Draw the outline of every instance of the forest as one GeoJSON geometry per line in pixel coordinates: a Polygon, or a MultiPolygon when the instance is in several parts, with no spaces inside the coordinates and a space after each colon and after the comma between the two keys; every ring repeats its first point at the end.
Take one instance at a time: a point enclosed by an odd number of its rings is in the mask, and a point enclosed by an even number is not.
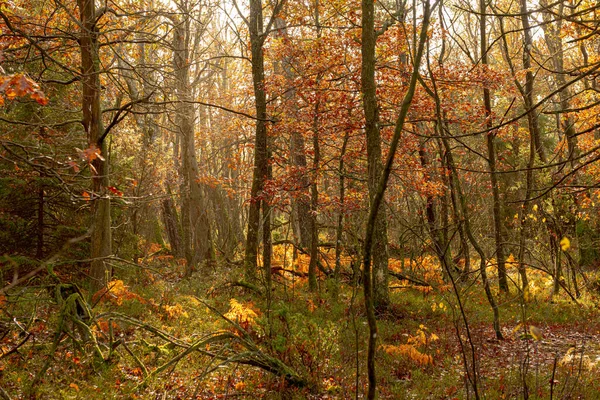
{"type": "Polygon", "coordinates": [[[0,399],[600,399],[600,3],[587,0],[0,0],[0,399]]]}

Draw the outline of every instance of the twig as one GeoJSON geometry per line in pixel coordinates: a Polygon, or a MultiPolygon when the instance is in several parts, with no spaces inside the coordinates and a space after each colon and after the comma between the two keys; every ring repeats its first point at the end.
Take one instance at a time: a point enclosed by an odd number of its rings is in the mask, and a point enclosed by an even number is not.
{"type": "Polygon", "coordinates": [[[17,352],[19,348],[25,344],[32,335],[31,333],[28,333],[26,337],[18,344],[13,348],[0,356],[0,360],[1,360],[6,357],[13,353],[17,352]]]}
{"type": "Polygon", "coordinates": [[[2,398],[4,400],[12,400],[11,398],[5,390],[1,387],[0,388],[0,398],[2,398]]]}
{"type": "Polygon", "coordinates": [[[553,393],[555,381],[555,375],[558,357],[556,355],[554,358],[552,374],[550,382],[550,400],[554,399],[553,398],[553,393]]]}

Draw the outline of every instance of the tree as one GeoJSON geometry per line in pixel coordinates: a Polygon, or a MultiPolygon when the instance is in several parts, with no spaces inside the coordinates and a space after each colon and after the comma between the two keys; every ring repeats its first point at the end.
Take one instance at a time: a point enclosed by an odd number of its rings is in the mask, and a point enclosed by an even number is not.
{"type": "MultiPolygon", "coordinates": [[[[367,367],[369,385],[368,392],[368,399],[374,399],[376,395],[375,353],[377,340],[377,325],[375,317],[375,299],[373,285],[378,280],[372,275],[371,266],[372,253],[380,249],[374,248],[377,238],[377,222],[379,210],[381,206],[394,160],[400,137],[418,82],[420,64],[424,51],[431,9],[429,2],[424,2],[423,21],[417,50],[414,60],[413,70],[407,91],[402,102],[394,128],[394,134],[385,166],[380,177],[377,181],[377,188],[373,195],[369,211],[363,251],[363,286],[369,331],[367,367]]],[[[367,0],[362,1],[362,44],[363,52],[362,65],[363,91],[366,123],[375,123],[377,114],[376,105],[372,102],[376,100],[373,74],[375,38],[374,19],[374,8],[373,3],[367,0]],[[365,83],[365,79],[370,81],[365,83]]],[[[366,129],[377,129],[376,125],[366,129]]]]}
{"type": "MultiPolygon", "coordinates": [[[[365,132],[367,140],[368,172],[370,206],[372,210],[381,175],[382,167],[381,135],[380,137],[378,102],[376,93],[377,89],[375,78],[375,69],[376,65],[375,54],[377,35],[375,28],[375,10],[374,3],[364,0],[362,4],[362,30],[361,36],[362,42],[361,51],[362,55],[361,70],[361,88],[363,96],[363,106],[365,117],[365,132]]],[[[388,263],[386,213],[384,208],[376,211],[376,217],[373,233],[373,293],[374,307],[379,310],[385,310],[389,304],[388,279],[387,271],[388,263]]],[[[370,273],[365,268],[365,274],[370,273]]]]}
{"type": "MultiPolygon", "coordinates": [[[[258,242],[258,235],[260,223],[260,210],[261,202],[264,198],[262,192],[268,172],[268,153],[269,155],[267,132],[267,99],[265,89],[265,79],[263,45],[277,16],[281,10],[285,2],[284,0],[278,2],[274,5],[272,18],[264,26],[262,0],[250,0],[250,14],[247,23],[250,35],[250,40],[253,84],[256,115],[256,131],[254,153],[254,165],[248,221],[245,255],[245,265],[247,279],[254,280],[257,266],[258,242]]],[[[269,223],[270,215],[263,215],[263,224],[269,223]]],[[[270,266],[265,265],[265,269],[270,275],[270,266]]]]}
{"type": "Polygon", "coordinates": [[[107,150],[106,139],[108,132],[104,129],[102,121],[100,71],[100,66],[98,36],[99,32],[97,24],[100,16],[97,11],[93,0],[78,0],[77,4],[81,23],[80,41],[82,72],[82,93],[83,125],[88,137],[89,148],[93,149],[90,157],[92,172],[92,212],[93,216],[91,240],[91,255],[92,260],[90,274],[93,286],[98,288],[104,286],[111,276],[111,270],[105,260],[112,252],[111,225],[109,183],[109,164],[107,150]]]}

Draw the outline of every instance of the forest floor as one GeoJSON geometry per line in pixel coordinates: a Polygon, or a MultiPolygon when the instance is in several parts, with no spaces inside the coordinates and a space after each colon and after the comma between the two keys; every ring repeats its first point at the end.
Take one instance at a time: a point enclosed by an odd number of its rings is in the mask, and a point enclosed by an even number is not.
{"type": "MultiPolygon", "coordinates": [[[[75,399],[305,399],[338,399],[364,398],[366,391],[366,346],[367,328],[361,291],[349,282],[323,278],[317,293],[309,293],[305,279],[289,273],[275,274],[271,296],[263,296],[264,287],[259,281],[252,290],[239,285],[243,276],[238,266],[222,264],[184,279],[184,268],[168,257],[157,256],[147,261],[148,269],[137,269],[124,265],[110,285],[110,290],[93,296],[82,290],[82,298],[90,298],[91,312],[86,318],[77,303],[78,294],[67,293],[59,303],[46,278],[1,298],[2,312],[0,319],[0,398],[75,399]]],[[[468,333],[451,286],[438,279],[435,263],[426,258],[414,263],[391,263],[392,268],[430,282],[432,286],[413,286],[407,281],[391,281],[391,308],[379,317],[377,364],[379,398],[396,399],[474,399],[474,385],[482,398],[499,399],[525,398],[600,399],[600,299],[588,291],[575,303],[565,293],[549,300],[549,278],[533,274],[532,296],[522,305],[514,287],[509,294],[495,294],[498,302],[503,340],[497,340],[492,327],[492,313],[476,276],[458,287],[468,323],[468,333]],[[542,331],[537,340],[529,332],[532,325],[542,331]]],[[[64,273],[58,277],[65,282],[75,278],[64,273]]],[[[296,272],[301,271],[306,260],[300,259],[296,272]]]]}

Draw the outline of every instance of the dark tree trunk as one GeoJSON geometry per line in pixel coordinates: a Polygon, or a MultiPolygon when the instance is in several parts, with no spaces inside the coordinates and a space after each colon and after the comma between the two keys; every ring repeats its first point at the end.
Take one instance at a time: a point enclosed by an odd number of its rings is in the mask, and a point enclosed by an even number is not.
{"type": "Polygon", "coordinates": [[[93,194],[92,203],[91,266],[90,274],[92,287],[99,288],[104,286],[112,273],[110,266],[105,262],[107,257],[111,255],[112,251],[110,204],[110,198],[106,189],[109,184],[109,167],[107,150],[102,120],[100,92],[101,88],[99,76],[100,70],[97,21],[94,0],[76,0],[79,9],[81,29],[79,41],[81,50],[82,82],[83,125],[88,137],[88,146],[97,148],[99,155],[92,162],[92,190],[93,194]]]}
{"type": "MultiPolygon", "coordinates": [[[[378,105],[376,90],[375,71],[375,58],[376,36],[374,24],[374,2],[369,0],[362,0],[362,41],[361,86],[363,97],[363,106],[365,118],[365,130],[367,142],[368,172],[368,185],[370,204],[372,209],[382,169],[381,156],[382,158],[378,105]]],[[[373,257],[373,298],[376,309],[384,310],[389,304],[388,276],[387,271],[388,263],[386,210],[382,207],[376,214],[372,239],[373,245],[372,253],[373,257]]]]}
{"type": "Polygon", "coordinates": [[[256,120],[256,131],[254,153],[254,167],[252,181],[245,254],[245,270],[247,279],[251,281],[256,279],[258,244],[258,235],[260,223],[260,213],[261,197],[267,170],[268,159],[267,154],[267,129],[266,125],[267,111],[266,95],[264,85],[265,79],[263,45],[265,37],[263,30],[262,0],[250,0],[250,12],[249,25],[251,45],[252,65],[252,74],[255,100],[256,120]]]}
{"type": "Polygon", "coordinates": [[[45,202],[44,187],[42,179],[44,174],[40,173],[39,188],[38,187],[37,221],[37,232],[36,255],[36,259],[42,259],[44,255],[44,230],[45,226],[44,219],[44,204],[45,202]]]}
{"type": "Polygon", "coordinates": [[[179,258],[183,257],[185,255],[181,241],[177,211],[172,198],[169,192],[169,197],[165,198],[161,203],[164,224],[167,232],[167,236],[171,247],[171,251],[174,257],[179,258]]]}
{"type": "MultiPolygon", "coordinates": [[[[500,291],[504,292],[508,292],[508,283],[506,271],[502,217],[502,207],[496,170],[496,160],[495,133],[492,129],[493,125],[493,120],[490,91],[488,87],[484,85],[483,90],[483,95],[485,112],[486,138],[488,154],[488,165],[491,185],[493,196],[493,212],[494,234],[496,249],[496,256],[500,291]]],[[[481,56],[481,63],[485,68],[488,64],[488,52],[486,30],[486,0],[480,0],[480,34],[481,56]]]]}
{"type": "Polygon", "coordinates": [[[336,231],[335,254],[335,269],[334,271],[336,279],[339,280],[341,269],[341,259],[343,236],[344,213],[345,193],[345,172],[344,159],[349,138],[349,131],[346,130],[340,154],[339,169],[339,202],[340,210],[338,216],[336,231]]]}
{"type": "MultiPolygon", "coordinates": [[[[426,197],[425,211],[428,229],[432,240],[435,253],[440,263],[440,264],[445,282],[449,280],[448,274],[453,272],[453,263],[451,259],[449,249],[444,238],[443,230],[438,225],[434,199],[433,195],[427,194],[426,197]]],[[[427,171],[429,164],[424,142],[422,142],[419,147],[419,156],[426,182],[428,180],[427,171]]]]}
{"type": "Polygon", "coordinates": [[[544,148],[541,141],[541,134],[539,126],[537,111],[533,108],[534,104],[534,77],[532,69],[531,56],[531,52],[533,48],[533,43],[531,29],[529,22],[529,14],[527,6],[527,0],[520,0],[521,8],[521,17],[523,29],[523,67],[526,72],[525,76],[526,80],[523,95],[530,133],[532,136],[536,152],[542,162],[546,164],[547,160],[544,148]]]}
{"type": "MultiPolygon", "coordinates": [[[[381,207],[402,131],[416,89],[420,66],[426,40],[430,14],[430,5],[428,1],[424,2],[423,22],[419,38],[418,49],[415,53],[413,71],[395,123],[394,133],[390,146],[390,151],[373,195],[369,211],[363,249],[363,280],[364,300],[369,332],[367,359],[368,390],[367,397],[370,400],[375,399],[377,382],[376,377],[375,354],[377,343],[377,322],[375,316],[374,276],[372,275],[371,264],[373,253],[379,250],[375,245],[378,215],[381,207]]],[[[374,29],[374,3],[369,0],[362,0],[362,61],[361,66],[363,98],[363,106],[365,110],[365,123],[376,122],[377,116],[377,102],[375,90],[374,70],[375,58],[375,45],[376,37],[374,29]],[[369,120],[375,116],[375,120],[369,120]]],[[[384,277],[387,278],[387,271],[383,271],[384,277]]],[[[378,130],[376,124],[374,128],[378,130]]],[[[386,294],[388,289],[386,284],[386,294]]]]}

